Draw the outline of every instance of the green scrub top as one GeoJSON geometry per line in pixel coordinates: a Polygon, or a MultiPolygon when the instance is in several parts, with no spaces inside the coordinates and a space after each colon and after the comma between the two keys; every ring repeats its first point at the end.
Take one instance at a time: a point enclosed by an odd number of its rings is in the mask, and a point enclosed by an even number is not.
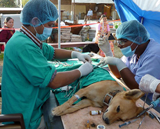
{"type": "Polygon", "coordinates": [[[54,56],[54,47],[50,46],[45,43],[42,44],[42,49],[33,42],[29,37],[24,34],[20,32],[16,32],[8,42],[5,48],[4,57],[3,67],[2,80],[2,112],[3,114],[7,114],[22,113],[23,115],[26,129],[35,129],[39,126],[42,114],[42,110],[41,108],[45,101],[49,98],[50,94],[50,88],[46,86],[48,85],[53,75],[56,75],[56,71],[54,66],[47,62],[47,60],[52,60],[54,56]]]}

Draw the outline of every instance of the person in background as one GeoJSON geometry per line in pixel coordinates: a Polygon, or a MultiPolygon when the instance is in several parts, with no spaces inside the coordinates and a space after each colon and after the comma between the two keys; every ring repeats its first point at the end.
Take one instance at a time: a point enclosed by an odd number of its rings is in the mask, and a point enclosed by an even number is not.
{"type": "MultiPolygon", "coordinates": [[[[142,89],[139,87],[140,81],[144,75],[149,74],[153,76],[158,79],[160,79],[160,72],[156,72],[160,70],[160,54],[159,47],[160,49],[160,44],[155,41],[155,40],[150,38],[150,36],[148,32],[143,25],[136,20],[132,20],[130,21],[124,22],[120,25],[116,31],[116,36],[118,40],[118,46],[124,56],[120,59],[115,57],[109,56],[102,58],[102,59],[99,64],[104,65],[108,64],[111,71],[117,78],[122,78],[126,85],[131,89],[142,89]]],[[[105,48],[109,45],[105,44],[100,44],[99,47],[107,54],[109,50],[105,48]]],[[[151,100],[152,98],[152,94],[149,94],[148,98],[151,100]]]]}
{"type": "Polygon", "coordinates": [[[90,21],[93,15],[93,12],[90,8],[87,13],[87,17],[88,21],[90,21]]]}
{"type": "MultiPolygon", "coordinates": [[[[97,28],[96,31],[95,37],[95,41],[98,45],[99,39],[100,38],[108,38],[105,40],[108,40],[110,35],[110,30],[108,22],[107,23],[107,18],[105,14],[102,14],[100,18],[100,23],[99,23],[97,28]]],[[[110,42],[110,46],[112,51],[113,56],[114,54],[114,46],[113,42],[110,42]]],[[[99,55],[102,55],[100,56],[105,57],[105,53],[100,49],[99,51],[99,55]]]]}
{"type": "MultiPolygon", "coordinates": [[[[5,28],[0,31],[0,42],[4,42],[7,43],[8,41],[12,36],[15,32],[15,29],[13,28],[14,24],[14,19],[10,17],[6,17],[4,21],[4,27],[2,28],[5,28]]],[[[1,51],[4,51],[4,45],[1,45],[0,47],[1,51]]]]}
{"type": "Polygon", "coordinates": [[[91,59],[89,55],[83,54],[78,52],[61,49],[54,48],[46,43],[42,42],[46,40],[50,36],[52,31],[52,27],[58,17],[57,7],[49,0],[30,0],[24,7],[21,13],[20,17],[22,24],[20,31],[16,31],[12,38],[8,42],[5,49],[3,65],[2,82],[2,114],[12,114],[19,113],[23,114],[24,121],[26,129],[45,129],[46,127],[43,116],[42,109],[45,103],[50,97],[50,90],[65,86],[70,84],[79,78],[88,74],[93,70],[93,66],[91,64],[91,59]],[[63,72],[57,72],[56,67],[48,62],[55,59],[67,59],[70,58],[76,58],[84,62],[79,68],[74,70],[63,72]]]}

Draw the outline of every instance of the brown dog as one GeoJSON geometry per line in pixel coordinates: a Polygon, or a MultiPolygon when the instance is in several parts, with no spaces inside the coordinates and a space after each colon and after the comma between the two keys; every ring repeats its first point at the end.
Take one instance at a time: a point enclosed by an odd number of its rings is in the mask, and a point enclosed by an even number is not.
{"type": "Polygon", "coordinates": [[[91,106],[95,107],[99,107],[103,108],[107,105],[105,104],[108,103],[110,104],[106,104],[109,106],[103,115],[103,121],[104,119],[105,123],[110,124],[118,120],[122,120],[124,121],[128,119],[130,119],[138,115],[143,109],[144,108],[138,107],[137,107],[135,102],[141,97],[145,94],[144,93],[137,89],[125,91],[123,89],[117,82],[109,80],[105,80],[107,81],[102,81],[94,83],[89,86],[79,90],[79,91],[75,93],[75,95],[66,102],[60,106],[57,107],[52,111],[53,115],[60,116],[65,114],[72,113],[80,109],[91,106]],[[83,99],[79,102],[77,104],[73,105],[72,104],[80,98],[83,98],[81,97],[85,97],[85,99],[83,99]],[[113,96],[113,98],[111,97],[109,96],[113,96]],[[107,95],[105,94],[108,93],[107,95]]]}

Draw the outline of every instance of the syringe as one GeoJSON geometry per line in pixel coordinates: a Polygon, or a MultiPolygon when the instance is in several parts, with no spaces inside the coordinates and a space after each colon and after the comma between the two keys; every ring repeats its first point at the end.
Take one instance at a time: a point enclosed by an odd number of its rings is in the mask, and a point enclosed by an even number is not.
{"type": "Polygon", "coordinates": [[[119,126],[120,129],[122,126],[128,125],[138,120],[140,118],[136,118],[136,119],[131,120],[124,123],[120,125],[119,126]]]}

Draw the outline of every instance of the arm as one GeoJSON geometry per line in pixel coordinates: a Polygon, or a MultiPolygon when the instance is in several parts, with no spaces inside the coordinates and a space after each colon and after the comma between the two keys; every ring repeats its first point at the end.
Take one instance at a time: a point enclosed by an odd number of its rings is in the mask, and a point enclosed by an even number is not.
{"type": "Polygon", "coordinates": [[[143,76],[140,81],[139,87],[142,91],[147,92],[156,93],[154,92],[160,93],[160,80],[159,80],[152,76],[148,74],[147,74],[143,76]]]}
{"type": "Polygon", "coordinates": [[[117,78],[121,78],[121,77],[120,73],[115,65],[110,65],[108,64],[110,70],[116,77],[117,78]]]}
{"type": "Polygon", "coordinates": [[[92,63],[91,65],[89,62],[87,62],[82,65],[76,70],[74,70],[66,72],[61,72],[57,73],[53,80],[51,78],[51,81],[48,86],[51,88],[55,89],[56,88],[57,88],[70,84],[80,77],[84,76],[90,73],[93,69],[92,63]]]}
{"type": "Polygon", "coordinates": [[[123,80],[128,87],[132,89],[138,88],[138,84],[135,79],[134,77],[136,76],[128,69],[130,68],[127,68],[126,64],[120,59],[119,58],[107,56],[108,57],[102,58],[102,59],[99,64],[103,66],[107,64],[108,64],[111,71],[115,76],[119,78],[121,76],[123,80]]]}
{"type": "Polygon", "coordinates": [[[131,89],[139,89],[139,84],[137,83],[135,79],[135,75],[131,72],[129,68],[126,68],[122,70],[121,69],[120,74],[121,76],[126,85],[131,89]]]}
{"type": "Polygon", "coordinates": [[[70,84],[80,77],[80,71],[78,70],[74,70],[66,72],[61,72],[57,73],[54,79],[52,79],[54,80],[50,82],[48,86],[53,89],[55,89],[66,85],[70,84]]]}
{"type": "Polygon", "coordinates": [[[100,31],[101,25],[99,22],[97,29],[97,36],[100,36],[101,34],[101,29],[100,31]]]}
{"type": "Polygon", "coordinates": [[[20,54],[17,58],[17,64],[20,64],[17,66],[21,67],[21,71],[23,71],[23,76],[34,86],[41,87],[39,88],[44,88],[47,86],[51,87],[52,88],[57,88],[63,86],[64,86],[73,82],[80,77],[89,74],[93,69],[93,65],[88,62],[87,62],[82,65],[77,69],[71,71],[63,72],[56,72],[56,68],[54,66],[47,62],[46,58],[42,53],[40,49],[35,49],[34,47],[30,46],[29,47],[31,48],[25,48],[21,49],[20,54]]]}
{"type": "MultiPolygon", "coordinates": [[[[159,61],[160,59],[158,55],[150,54],[138,61],[138,66],[139,66],[136,70],[134,77],[135,80],[138,84],[139,85],[135,85],[137,89],[138,88],[139,88],[140,81],[144,75],[149,74],[157,78],[159,78],[160,75],[159,72],[156,72],[160,70],[159,63],[160,65],[159,61]]],[[[134,85],[134,82],[130,80],[130,84],[131,82],[130,86],[127,84],[129,87],[134,85]]],[[[133,75],[132,77],[131,74],[126,74],[125,72],[126,76],[126,77],[131,76],[132,79],[133,75]]],[[[126,84],[126,81],[124,77],[122,77],[124,80],[126,84]]],[[[121,75],[122,76],[122,72],[121,75]]]]}
{"type": "MultiPolygon", "coordinates": [[[[80,71],[78,70],[73,70],[71,71],[65,72],[61,72],[57,73],[54,79],[52,79],[54,80],[50,82],[48,86],[51,88],[56,89],[54,88],[59,88],[59,87],[67,85],[73,82],[80,77],[80,71]]],[[[58,59],[66,59],[71,58],[71,55],[72,51],[61,49],[56,49],[55,47],[55,58],[58,59]]]]}
{"type": "Polygon", "coordinates": [[[160,93],[160,83],[159,83],[155,91],[158,93],[160,93]]]}
{"type": "Polygon", "coordinates": [[[146,92],[153,93],[152,100],[155,101],[159,96],[160,98],[160,80],[159,80],[152,76],[148,74],[146,74],[146,75],[142,77],[140,81],[139,88],[140,89],[144,92],[146,92]]]}
{"type": "Polygon", "coordinates": [[[86,61],[91,62],[91,59],[89,55],[87,54],[83,54],[79,52],[67,50],[61,49],[55,49],[55,59],[66,59],[73,58],[77,58],[81,61],[86,62],[86,61]]]}
{"type": "Polygon", "coordinates": [[[55,50],[55,59],[66,59],[71,58],[71,55],[72,51],[63,49],[60,49],[54,48],[55,50]]]}
{"type": "Polygon", "coordinates": [[[123,69],[119,72],[116,66],[113,65],[109,65],[109,67],[112,73],[118,78],[120,78],[121,77],[127,86],[131,89],[139,89],[139,86],[134,77],[135,77],[135,76],[127,67],[123,69]]]}

